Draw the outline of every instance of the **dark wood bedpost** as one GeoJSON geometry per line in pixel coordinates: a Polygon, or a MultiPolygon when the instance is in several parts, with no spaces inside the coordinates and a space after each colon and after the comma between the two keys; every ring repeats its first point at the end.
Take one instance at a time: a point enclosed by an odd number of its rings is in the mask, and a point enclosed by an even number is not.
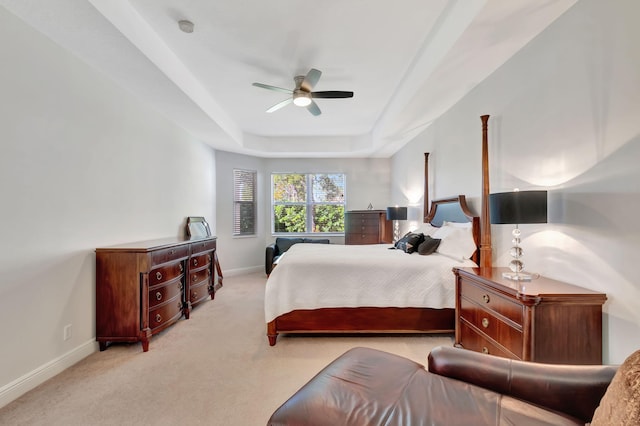
{"type": "Polygon", "coordinates": [[[481,218],[480,265],[481,269],[492,267],[491,225],[490,222],[489,197],[489,178],[488,155],[488,125],[489,115],[484,115],[480,117],[482,122],[482,179],[481,218]]]}
{"type": "Polygon", "coordinates": [[[424,169],[424,194],[423,198],[424,202],[423,215],[423,222],[427,224],[427,218],[429,215],[430,210],[429,201],[429,166],[428,161],[429,153],[424,153],[425,158],[424,161],[425,164],[424,169]]]}

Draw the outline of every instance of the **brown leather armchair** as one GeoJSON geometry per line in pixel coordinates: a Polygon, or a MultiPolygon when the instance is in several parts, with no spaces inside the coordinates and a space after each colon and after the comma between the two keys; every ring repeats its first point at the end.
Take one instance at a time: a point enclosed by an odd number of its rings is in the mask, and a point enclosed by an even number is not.
{"type": "Polygon", "coordinates": [[[527,425],[583,425],[590,421],[617,370],[616,366],[574,366],[531,363],[511,360],[450,347],[438,347],[428,355],[428,371],[420,364],[399,356],[368,348],[351,349],[326,367],[274,412],[268,423],[274,425],[498,425],[504,424],[527,425]]]}

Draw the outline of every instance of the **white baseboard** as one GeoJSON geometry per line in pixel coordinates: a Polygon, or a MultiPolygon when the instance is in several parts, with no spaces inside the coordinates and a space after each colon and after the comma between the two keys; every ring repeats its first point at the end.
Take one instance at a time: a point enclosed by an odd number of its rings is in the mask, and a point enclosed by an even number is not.
{"type": "Polygon", "coordinates": [[[230,269],[231,270],[223,269],[223,275],[224,277],[231,276],[240,275],[262,271],[264,272],[264,265],[260,266],[258,266],[242,268],[230,269]]]}
{"type": "Polygon", "coordinates": [[[98,343],[93,339],[77,347],[57,358],[43,365],[0,388],[0,408],[1,408],[68,368],[98,350],[98,343]]]}

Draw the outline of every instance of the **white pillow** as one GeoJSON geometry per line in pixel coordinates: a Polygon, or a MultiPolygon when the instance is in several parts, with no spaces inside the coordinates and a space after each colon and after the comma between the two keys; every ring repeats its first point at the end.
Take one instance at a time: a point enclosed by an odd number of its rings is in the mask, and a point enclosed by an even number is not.
{"type": "Polygon", "coordinates": [[[431,236],[434,238],[440,238],[441,242],[436,251],[436,252],[453,258],[459,260],[469,259],[475,252],[477,248],[472,235],[471,228],[458,227],[452,226],[443,226],[431,236]]]}
{"type": "Polygon", "coordinates": [[[439,228],[435,227],[429,223],[420,223],[422,224],[418,225],[416,229],[410,232],[417,233],[422,233],[425,235],[433,235],[439,228]]]}
{"type": "Polygon", "coordinates": [[[450,226],[448,227],[443,225],[442,227],[436,229],[436,230],[432,235],[431,233],[432,238],[436,238],[443,239],[453,232],[455,232],[455,228],[450,226]]]}
{"type": "Polygon", "coordinates": [[[470,222],[452,222],[444,221],[442,226],[446,226],[458,228],[471,229],[472,227],[472,223],[470,222]]]}

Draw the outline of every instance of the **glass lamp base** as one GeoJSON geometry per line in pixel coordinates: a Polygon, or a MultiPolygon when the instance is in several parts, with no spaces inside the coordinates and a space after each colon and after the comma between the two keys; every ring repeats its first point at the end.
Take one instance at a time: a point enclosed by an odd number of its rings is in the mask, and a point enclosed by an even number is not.
{"type": "Polygon", "coordinates": [[[395,245],[398,241],[400,237],[399,236],[399,224],[398,220],[394,220],[393,223],[393,244],[395,245]]]}
{"type": "Polygon", "coordinates": [[[528,274],[520,272],[503,272],[501,277],[515,281],[531,281],[534,277],[530,274],[528,274]]]}

